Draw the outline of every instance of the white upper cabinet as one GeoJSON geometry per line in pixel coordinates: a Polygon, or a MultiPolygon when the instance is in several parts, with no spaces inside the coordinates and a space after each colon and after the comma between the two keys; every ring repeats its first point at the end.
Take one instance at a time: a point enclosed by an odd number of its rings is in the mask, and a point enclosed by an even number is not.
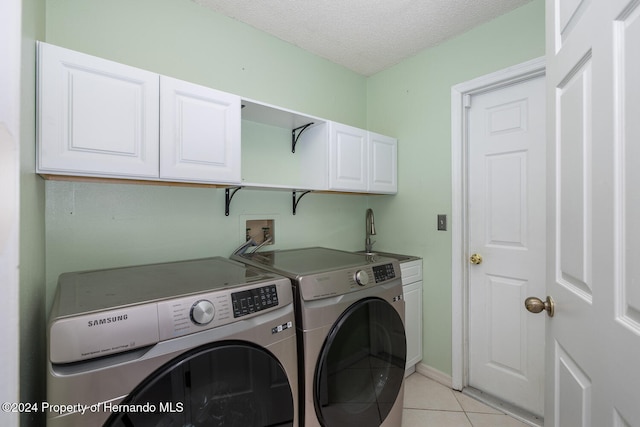
{"type": "Polygon", "coordinates": [[[375,133],[369,132],[369,173],[368,192],[393,194],[397,193],[397,139],[375,133]]]}
{"type": "Polygon", "coordinates": [[[214,183],[241,183],[240,105],[240,97],[213,89],[165,76],[160,76],[160,180],[214,183]]]}
{"type": "Polygon", "coordinates": [[[38,139],[36,172],[45,175],[63,175],[208,184],[237,185],[264,188],[394,194],[397,190],[397,143],[395,139],[353,127],[240,97],[235,95],[45,43],[38,42],[38,139]]]}
{"type": "Polygon", "coordinates": [[[209,183],[240,183],[240,97],[96,57],[44,43],[39,43],[38,97],[39,115],[37,172],[45,174],[80,175],[99,177],[209,183]]]}
{"type": "Polygon", "coordinates": [[[332,122],[330,126],[329,155],[329,189],[347,191],[394,194],[397,192],[397,143],[396,139],[357,128],[332,122]]]}
{"type": "Polygon", "coordinates": [[[366,192],[368,185],[368,152],[367,131],[357,128],[338,123],[332,122],[329,129],[329,190],[357,191],[366,192]]]}
{"type": "Polygon", "coordinates": [[[39,103],[37,172],[76,175],[87,175],[109,177],[128,177],[144,179],[158,179],[158,129],[159,75],[150,72],[44,43],[39,43],[38,54],[39,67],[38,78],[38,95],[39,103]]]}

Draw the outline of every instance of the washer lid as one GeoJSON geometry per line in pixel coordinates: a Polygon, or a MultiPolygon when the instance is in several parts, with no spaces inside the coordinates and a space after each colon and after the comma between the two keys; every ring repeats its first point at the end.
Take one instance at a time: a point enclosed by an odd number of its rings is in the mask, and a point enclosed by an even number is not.
{"type": "Polygon", "coordinates": [[[287,276],[294,277],[332,271],[375,264],[391,263],[393,259],[369,256],[361,253],[356,253],[320,247],[305,248],[267,252],[247,253],[231,258],[259,267],[263,267],[287,276]]]}
{"type": "Polygon", "coordinates": [[[272,280],[278,276],[245,266],[221,257],[119,268],[67,273],[60,274],[55,304],[51,314],[52,318],[70,316],[145,303],[234,287],[250,283],[272,280]]]}

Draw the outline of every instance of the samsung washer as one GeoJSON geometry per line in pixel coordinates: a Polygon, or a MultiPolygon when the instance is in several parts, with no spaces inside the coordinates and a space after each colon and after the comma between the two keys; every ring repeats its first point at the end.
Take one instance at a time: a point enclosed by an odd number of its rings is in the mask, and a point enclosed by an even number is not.
{"type": "Polygon", "coordinates": [[[403,405],[403,384],[406,355],[406,338],[404,326],[404,304],[399,264],[397,260],[316,247],[310,248],[232,255],[233,259],[289,277],[293,283],[298,337],[300,394],[299,405],[300,417],[305,427],[379,426],[401,427],[403,405]]]}
{"type": "Polygon", "coordinates": [[[261,426],[297,426],[297,369],[294,316],[290,281],[284,277],[251,268],[224,258],[213,258],[87,272],[67,273],[60,276],[49,323],[48,338],[49,351],[46,414],[48,426],[261,426]]]}

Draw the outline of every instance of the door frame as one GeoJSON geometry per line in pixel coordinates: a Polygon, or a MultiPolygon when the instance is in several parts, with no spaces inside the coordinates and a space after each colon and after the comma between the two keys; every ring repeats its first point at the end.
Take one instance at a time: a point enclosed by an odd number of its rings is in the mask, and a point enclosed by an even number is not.
{"type": "Polygon", "coordinates": [[[467,125],[471,96],[498,89],[545,75],[546,65],[545,58],[541,57],[453,86],[451,90],[451,131],[452,209],[451,222],[452,246],[452,389],[461,390],[468,385],[468,261],[468,132],[467,125]]]}
{"type": "MultiPolygon", "coordinates": [[[[20,244],[21,236],[20,217],[21,201],[20,197],[21,173],[21,143],[25,145],[30,142],[21,139],[21,118],[25,116],[25,122],[30,123],[21,110],[21,103],[31,108],[35,102],[23,96],[21,89],[22,83],[29,84],[28,79],[22,76],[21,66],[29,63],[21,57],[23,52],[27,52],[23,45],[29,45],[23,38],[24,33],[22,27],[23,13],[21,0],[11,0],[0,3],[0,27],[3,28],[0,43],[0,54],[4,62],[0,69],[0,151],[2,163],[0,170],[0,195],[4,203],[3,214],[0,218],[0,289],[4,299],[0,304],[7,319],[16,319],[0,329],[0,341],[7,343],[0,352],[0,358],[3,362],[0,368],[0,375],[4,380],[0,388],[0,397],[3,402],[20,402],[20,397],[27,398],[39,397],[40,384],[30,384],[21,390],[20,373],[29,367],[40,373],[39,366],[33,367],[27,362],[21,362],[20,348],[41,348],[29,334],[26,345],[22,345],[21,338],[26,337],[26,332],[21,335],[20,324],[20,307],[35,306],[40,296],[33,295],[21,301],[20,294],[21,269],[26,272],[26,261],[20,267],[20,244]]],[[[21,418],[28,419],[17,412],[6,411],[0,414],[0,421],[2,425],[14,427],[19,425],[21,418]]],[[[34,168],[30,165],[24,167],[25,175],[34,168]]],[[[24,282],[28,281],[27,274],[23,272],[24,282]]],[[[27,284],[34,289],[36,284],[27,284]]],[[[36,421],[44,418],[34,417],[36,421]]]]}

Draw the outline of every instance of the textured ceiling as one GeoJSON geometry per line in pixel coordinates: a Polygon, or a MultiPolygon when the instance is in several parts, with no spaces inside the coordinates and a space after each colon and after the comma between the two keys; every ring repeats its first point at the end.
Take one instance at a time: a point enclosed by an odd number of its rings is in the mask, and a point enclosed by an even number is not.
{"type": "Polygon", "coordinates": [[[413,55],[525,4],[532,0],[192,0],[197,3],[270,34],[363,75],[368,76],[392,66],[413,55]]]}

